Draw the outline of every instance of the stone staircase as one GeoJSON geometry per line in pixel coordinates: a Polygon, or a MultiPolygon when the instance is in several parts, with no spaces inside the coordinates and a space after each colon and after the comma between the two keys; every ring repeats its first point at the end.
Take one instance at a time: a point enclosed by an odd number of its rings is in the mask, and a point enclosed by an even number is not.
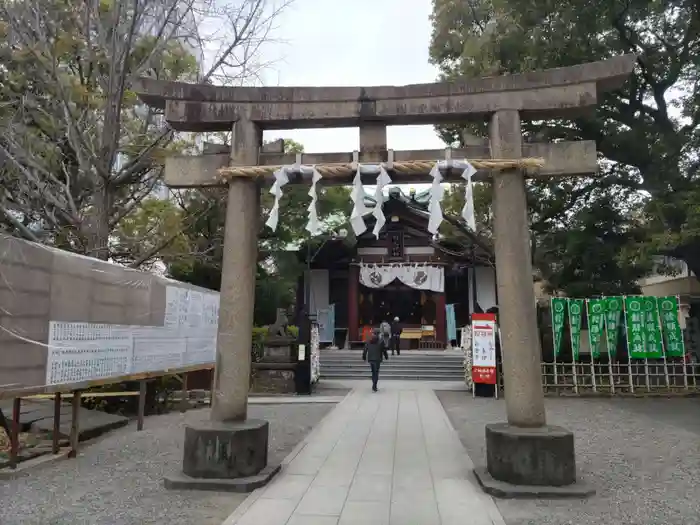
{"type": "MultiPolygon", "coordinates": [[[[463,351],[459,350],[431,351],[413,350],[402,351],[400,356],[389,356],[389,360],[382,363],[380,374],[380,380],[415,380],[438,381],[464,381],[463,351]]],[[[362,361],[362,350],[344,350],[322,349],[320,354],[321,368],[321,380],[328,379],[340,379],[344,380],[361,379],[369,379],[370,375],[369,365],[362,361]]]]}

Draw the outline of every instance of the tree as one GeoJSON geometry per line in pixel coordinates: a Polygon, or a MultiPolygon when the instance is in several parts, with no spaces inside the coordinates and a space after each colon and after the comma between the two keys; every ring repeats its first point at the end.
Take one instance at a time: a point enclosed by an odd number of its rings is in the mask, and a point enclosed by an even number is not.
{"type": "MultiPolygon", "coordinates": [[[[601,163],[599,177],[531,183],[528,188],[533,219],[533,229],[539,240],[542,234],[578,224],[573,218],[585,208],[622,228],[630,216],[618,213],[605,217],[605,207],[625,196],[624,208],[644,207],[645,215],[641,223],[651,234],[629,242],[645,241],[650,248],[681,243],[698,233],[691,226],[698,206],[696,184],[699,174],[700,74],[700,4],[686,0],[658,2],[648,0],[603,0],[596,2],[577,0],[554,2],[547,0],[433,0],[431,60],[440,67],[443,78],[494,75],[570,65],[599,60],[630,51],[639,55],[636,71],[623,89],[600,96],[598,113],[593,117],[555,121],[523,123],[526,140],[595,140],[599,150],[607,161],[601,163]]],[[[460,142],[462,129],[454,127],[439,130],[447,142],[460,142]]],[[[483,134],[484,126],[469,127],[470,132],[483,134]]],[[[634,258],[629,264],[637,268],[639,260],[634,258]]],[[[689,265],[698,267],[699,259],[689,265]]]]}
{"type": "Polygon", "coordinates": [[[187,136],[177,138],[158,113],[141,105],[130,88],[136,78],[146,76],[168,80],[233,82],[255,79],[259,48],[267,39],[279,9],[266,0],[234,0],[227,3],[204,0],[142,0],[119,2],[112,0],[89,0],[79,3],[62,0],[0,0],[0,30],[5,41],[0,45],[2,105],[0,117],[3,192],[0,196],[0,215],[4,227],[15,234],[104,259],[111,257],[111,234],[161,182],[164,156],[175,151],[185,151],[193,145],[187,136]],[[209,69],[202,69],[204,44],[210,51],[219,48],[209,69]],[[202,33],[215,20],[217,36],[202,33]]]}

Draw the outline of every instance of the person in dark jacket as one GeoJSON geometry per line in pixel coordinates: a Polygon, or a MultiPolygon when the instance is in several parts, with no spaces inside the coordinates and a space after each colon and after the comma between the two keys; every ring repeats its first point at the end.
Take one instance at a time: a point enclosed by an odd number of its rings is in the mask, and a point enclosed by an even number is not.
{"type": "Polygon", "coordinates": [[[392,355],[400,355],[400,339],[402,332],[402,327],[398,317],[394,317],[394,319],[391,325],[391,347],[392,355]]]}
{"type": "Polygon", "coordinates": [[[367,342],[363,351],[363,361],[368,361],[371,367],[372,387],[373,392],[377,392],[377,385],[380,366],[383,359],[388,359],[388,355],[387,348],[382,338],[380,338],[378,331],[374,330],[369,341],[367,342]]]}

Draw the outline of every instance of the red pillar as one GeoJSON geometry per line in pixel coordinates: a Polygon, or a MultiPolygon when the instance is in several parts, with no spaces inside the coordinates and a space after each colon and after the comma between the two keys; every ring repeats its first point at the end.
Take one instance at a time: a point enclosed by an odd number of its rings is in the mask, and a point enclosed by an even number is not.
{"type": "Polygon", "coordinates": [[[348,282],[348,327],[349,341],[359,341],[358,328],[359,321],[358,318],[358,306],[359,270],[359,266],[355,265],[349,265],[348,282]]]}
{"type": "Polygon", "coordinates": [[[435,330],[436,334],[436,341],[447,344],[446,337],[446,301],[444,292],[442,293],[433,293],[433,299],[435,304],[436,310],[435,318],[436,322],[435,330]]]}

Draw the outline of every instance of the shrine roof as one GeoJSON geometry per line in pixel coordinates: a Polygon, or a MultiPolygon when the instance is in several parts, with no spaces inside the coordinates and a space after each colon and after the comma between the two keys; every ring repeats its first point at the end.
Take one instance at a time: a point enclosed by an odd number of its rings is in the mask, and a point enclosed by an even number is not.
{"type": "MultiPolygon", "coordinates": [[[[412,192],[407,196],[400,188],[391,187],[388,195],[384,196],[383,208],[385,216],[389,217],[394,214],[406,217],[412,216],[417,219],[416,228],[424,232],[429,244],[454,259],[492,265],[494,259],[493,248],[489,239],[470,230],[462,219],[453,216],[447,213],[443,213],[444,221],[453,226],[463,240],[456,237],[430,239],[431,235],[427,230],[429,215],[428,209],[429,203],[429,190],[418,192],[412,192]]],[[[315,249],[313,259],[318,260],[319,256],[324,259],[340,261],[352,257],[355,253],[358,238],[341,238],[335,233],[334,237],[323,239],[321,246],[315,249]]],[[[372,232],[376,220],[371,209],[363,216],[368,229],[358,239],[374,239],[372,232]]],[[[305,261],[309,250],[309,245],[305,243],[299,247],[299,258],[305,261]]],[[[376,203],[374,198],[369,196],[365,198],[365,205],[373,208],[376,203]]],[[[348,223],[342,228],[351,231],[351,227],[348,223]]],[[[382,231],[386,231],[390,223],[388,220],[382,231]]]]}

